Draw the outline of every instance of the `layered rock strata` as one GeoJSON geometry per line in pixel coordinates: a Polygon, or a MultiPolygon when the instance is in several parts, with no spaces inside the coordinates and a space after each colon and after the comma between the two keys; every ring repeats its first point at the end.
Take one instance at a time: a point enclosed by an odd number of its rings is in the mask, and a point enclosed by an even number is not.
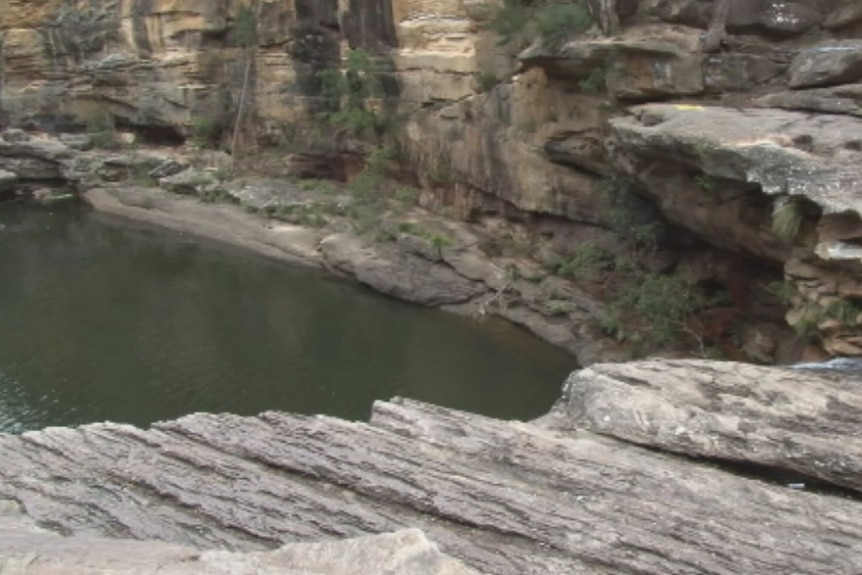
{"type": "MultiPolygon", "coordinates": [[[[733,308],[720,323],[698,317],[687,326],[717,347],[736,347],[731,356],[769,362],[792,360],[808,342],[828,354],[862,355],[858,307],[858,212],[850,199],[858,183],[852,168],[859,148],[853,134],[860,101],[860,12],[851,0],[737,1],[677,0],[618,2],[621,29],[606,37],[595,26],[550,43],[541,37],[549,21],[524,11],[524,26],[504,38],[495,33],[495,7],[487,2],[391,1],[375,3],[298,0],[222,3],[42,0],[30,3],[6,0],[0,18],[3,74],[0,86],[0,122],[33,129],[99,132],[108,127],[135,134],[138,142],[169,144],[194,141],[246,151],[274,143],[305,155],[303,170],[344,179],[356,172],[357,155],[370,148],[322,124],[332,103],[322,79],[361,49],[382,68],[404,170],[424,186],[423,204],[475,222],[491,216],[527,222],[531,237],[551,241],[553,251],[528,245],[529,256],[553,268],[573,257],[584,244],[624,258],[632,243],[612,225],[614,206],[607,191],[624,179],[647,202],[632,208],[644,222],[672,228],[657,239],[659,253],[644,257],[648,269],[667,275],[690,275],[700,287],[717,285],[734,296],[733,308]],[[755,312],[778,305],[788,308],[787,322],[801,335],[793,347],[793,332],[776,326],[776,314],[755,312]],[[751,348],[730,340],[752,340],[769,331],[770,344],[751,348]],[[768,283],[788,283],[769,304],[768,283]],[[772,229],[778,214],[789,218],[781,234],[772,229]],[[703,51],[706,28],[720,42],[703,51]],[[755,319],[734,326],[727,317],[755,319]],[[736,270],[722,275],[709,267],[736,270]]],[[[36,165],[20,162],[0,167],[14,175],[0,177],[0,189],[36,165]]],[[[597,295],[597,286],[579,280],[579,288],[597,295]]],[[[297,159],[282,153],[277,170],[297,159]]],[[[584,322],[572,330],[596,331],[584,322]]]]}
{"type": "Polygon", "coordinates": [[[741,458],[813,473],[825,463],[822,479],[851,487],[858,497],[859,471],[852,445],[853,406],[859,402],[858,376],[844,376],[706,362],[649,362],[595,367],[573,376],[561,408],[536,423],[505,422],[407,400],[376,403],[369,424],[272,412],[255,417],[197,414],[156,424],[149,430],[107,423],[0,436],[0,497],[17,501],[42,526],[69,535],[154,539],[198,547],[247,552],[323,538],[352,537],[418,527],[447,554],[482,572],[498,574],[643,573],[765,574],[774,572],[852,574],[862,569],[862,506],[858,499],[806,492],[803,478],[786,478],[794,489],[736,475],[709,462],[741,458]],[[628,386],[650,410],[632,410],[612,398],[628,386]],[[796,384],[816,388],[822,409],[807,408],[812,397],[785,388],[796,384]],[[786,430],[781,422],[806,411],[812,425],[786,430]],[[665,448],[692,456],[709,456],[699,461],[660,452],[665,448]],[[585,424],[602,434],[577,429],[585,424]],[[764,436],[772,442],[762,455],[764,436]]]}

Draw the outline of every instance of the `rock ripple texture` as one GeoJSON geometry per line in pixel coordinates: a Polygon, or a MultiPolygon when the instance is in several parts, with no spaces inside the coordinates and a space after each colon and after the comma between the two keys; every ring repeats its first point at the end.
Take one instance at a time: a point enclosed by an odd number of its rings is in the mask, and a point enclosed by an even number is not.
{"type": "MultiPolygon", "coordinates": [[[[377,403],[369,424],[272,412],[253,417],[199,413],[144,429],[108,423],[0,437],[0,498],[15,499],[40,526],[68,535],[158,540],[201,549],[219,548],[240,553],[262,551],[286,544],[420,529],[442,552],[488,574],[756,574],[763,573],[852,574],[862,572],[862,504],[857,499],[792,489],[741,476],[721,468],[658,451],[655,447],[723,459],[761,450],[761,441],[781,441],[781,436],[805,448],[812,462],[845,449],[847,465],[854,465],[860,388],[828,374],[703,362],[666,361],[593,368],[573,377],[596,379],[591,394],[601,397],[601,386],[621,402],[616,409],[609,399],[602,409],[571,390],[584,383],[570,382],[568,395],[549,416],[532,423],[506,422],[403,399],[377,403]],[[635,435],[622,391],[627,384],[650,418],[677,425],[679,405],[687,398],[714,417],[693,417],[703,437],[715,437],[712,451],[702,453],[693,439],[682,445],[667,445],[665,435],[651,429],[635,435]],[[811,393],[774,391],[776,384],[810,386],[811,393]],[[725,430],[727,420],[739,420],[737,437],[725,430]],[[777,425],[792,418],[802,422],[792,430],[777,425]],[[586,424],[604,435],[577,429],[586,424]]],[[[773,464],[782,451],[775,448],[765,462],[773,464]]]]}

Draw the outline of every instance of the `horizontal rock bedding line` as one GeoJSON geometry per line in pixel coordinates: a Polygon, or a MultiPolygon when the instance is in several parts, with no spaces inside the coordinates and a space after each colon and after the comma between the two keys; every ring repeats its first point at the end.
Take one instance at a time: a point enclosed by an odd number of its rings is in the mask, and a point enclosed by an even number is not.
{"type": "MultiPolygon", "coordinates": [[[[792,380],[792,371],[727,363],[665,360],[619,365],[600,365],[571,376],[566,397],[548,417],[529,423],[498,420],[404,399],[376,403],[369,423],[270,412],[254,417],[197,413],[145,429],[109,423],[0,436],[0,497],[18,501],[34,521],[63,533],[167,541],[195,547],[250,551],[330,537],[351,537],[418,528],[446,554],[488,574],[628,573],[699,574],[858,573],[862,568],[862,502],[771,485],[606,436],[618,434],[629,441],[627,420],[571,391],[590,377],[624,399],[614,386],[631,385],[650,409],[642,418],[672,421],[675,395],[686,399],[685,379],[707,399],[693,402],[714,416],[692,419],[704,435],[727,433],[719,424],[736,417],[741,436],[728,454],[763,448],[756,428],[774,426],[780,414],[803,413],[812,398],[800,392],[773,393],[770,380],[792,380]],[[578,428],[595,427],[603,436],[578,428]]],[[[845,380],[807,372],[801,375],[826,408],[810,412],[787,436],[821,458],[844,447],[853,463],[854,436],[825,438],[814,422],[837,433],[840,426],[823,420],[836,400],[850,406],[859,396],[845,380]]],[[[660,433],[634,440],[663,448],[660,433]]],[[[771,441],[781,441],[777,427],[771,441]]],[[[777,447],[770,462],[782,455],[777,447]]]]}

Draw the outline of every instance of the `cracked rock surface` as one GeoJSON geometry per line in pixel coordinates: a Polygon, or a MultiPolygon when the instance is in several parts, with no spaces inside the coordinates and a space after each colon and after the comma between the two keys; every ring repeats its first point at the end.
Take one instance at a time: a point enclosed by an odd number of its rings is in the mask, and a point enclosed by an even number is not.
{"type": "Polygon", "coordinates": [[[858,407],[862,393],[853,376],[709,362],[658,360],[587,369],[574,376],[564,401],[546,417],[530,423],[497,420],[404,399],[377,403],[369,423],[270,412],[254,417],[198,413],[143,429],[109,423],[0,436],[0,497],[16,501],[42,527],[67,535],[163,541],[203,550],[217,548],[239,553],[267,551],[286,544],[357,537],[419,529],[445,553],[479,572],[506,575],[575,573],[598,574],[858,573],[862,568],[862,503],[851,492],[858,484],[858,407]],[[716,467],[710,461],[740,459],[815,475],[828,484],[849,487],[842,495],[787,488],[716,467]],[[841,453],[844,472],[817,473],[818,463],[841,453]],[[649,408],[639,410],[626,406],[627,395],[649,408]],[[710,459],[693,460],[667,451],[710,459]]]}

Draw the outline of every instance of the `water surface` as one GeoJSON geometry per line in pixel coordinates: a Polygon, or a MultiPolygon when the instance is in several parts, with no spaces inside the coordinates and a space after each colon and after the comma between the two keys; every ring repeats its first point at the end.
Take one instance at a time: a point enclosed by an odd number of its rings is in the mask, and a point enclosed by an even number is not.
{"type": "Polygon", "coordinates": [[[49,426],[109,420],[141,425],[198,411],[252,414],[271,409],[305,413],[323,413],[354,419],[367,419],[372,401],[400,395],[503,418],[530,418],[544,413],[558,396],[562,381],[575,364],[573,358],[502,321],[481,323],[397,302],[313,270],[284,264],[198,238],[110,219],[72,204],[48,210],[17,204],[0,207],[0,431],[17,432],[49,426]]]}

